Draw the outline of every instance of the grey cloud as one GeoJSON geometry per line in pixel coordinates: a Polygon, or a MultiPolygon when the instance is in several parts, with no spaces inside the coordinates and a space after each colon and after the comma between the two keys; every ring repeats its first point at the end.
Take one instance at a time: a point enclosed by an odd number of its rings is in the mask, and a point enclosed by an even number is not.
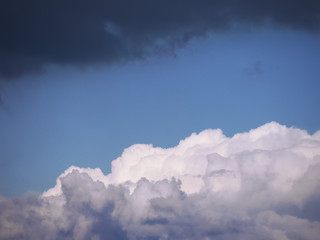
{"type": "Polygon", "coordinates": [[[1,196],[0,203],[1,212],[0,217],[0,239],[120,239],[127,239],[126,234],[118,222],[111,214],[113,210],[116,199],[116,194],[111,189],[101,188],[100,182],[94,182],[87,174],[74,171],[63,179],[62,187],[64,192],[64,197],[56,197],[42,198],[36,195],[28,196],[16,199],[7,199],[1,196]]]}
{"type": "Polygon", "coordinates": [[[192,38],[205,35],[209,31],[229,29],[234,23],[252,26],[258,26],[266,21],[272,22],[285,27],[310,31],[318,30],[320,22],[320,3],[316,0],[294,0],[289,2],[284,0],[267,0],[261,1],[245,0],[241,1],[233,0],[227,1],[217,0],[211,1],[203,0],[199,1],[193,0],[155,1],[141,0],[131,1],[127,0],[65,1],[61,0],[51,1],[41,1],[5,0],[0,2],[0,27],[1,31],[0,46],[0,77],[7,78],[15,78],[27,73],[40,73],[49,64],[85,66],[96,64],[106,64],[140,58],[147,56],[153,52],[164,51],[170,51],[177,46],[181,46],[192,38]]]}
{"type": "Polygon", "coordinates": [[[291,203],[286,203],[288,202],[278,204],[276,211],[281,214],[285,214],[294,216],[300,218],[308,219],[312,221],[320,222],[320,192],[316,190],[320,188],[320,178],[319,174],[320,170],[320,163],[308,168],[308,169],[302,178],[297,181],[293,188],[290,198],[298,198],[303,199],[303,204],[296,205],[291,203]]]}
{"type": "Polygon", "coordinates": [[[313,239],[317,239],[320,223],[314,221],[288,214],[279,214],[269,206],[266,211],[264,206],[251,212],[250,207],[243,208],[237,203],[223,203],[216,194],[205,193],[189,195],[184,194],[180,191],[179,186],[175,180],[158,182],[153,183],[145,179],[138,182],[138,187],[131,196],[122,186],[105,188],[101,188],[101,183],[92,180],[87,174],[74,171],[62,180],[63,197],[51,197],[43,199],[37,196],[27,197],[16,200],[2,198],[0,203],[1,209],[0,219],[1,223],[0,234],[0,239],[231,239],[313,239]],[[165,194],[161,188],[171,189],[165,194]],[[99,194],[94,193],[98,190],[99,194]]]}

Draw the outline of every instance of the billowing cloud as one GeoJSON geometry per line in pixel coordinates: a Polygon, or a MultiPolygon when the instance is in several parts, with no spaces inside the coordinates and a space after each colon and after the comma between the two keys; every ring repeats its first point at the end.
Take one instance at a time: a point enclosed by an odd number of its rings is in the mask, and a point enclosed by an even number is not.
{"type": "Polygon", "coordinates": [[[177,45],[181,46],[192,38],[205,35],[209,31],[227,30],[234,25],[258,26],[266,22],[296,29],[311,31],[319,29],[320,19],[320,4],[318,0],[293,0],[289,2],[284,0],[265,0],[261,1],[245,0],[240,1],[236,0],[223,1],[219,0],[174,0],[151,1],[147,0],[106,0],[84,1],[72,0],[66,1],[60,0],[50,1],[36,0],[32,1],[16,0],[2,0],[0,4],[0,27],[1,31],[0,46],[0,77],[11,78],[21,76],[22,74],[41,71],[43,67],[50,64],[83,66],[95,64],[106,64],[118,61],[126,61],[132,59],[141,58],[151,53],[172,51],[177,45]]]}
{"type": "Polygon", "coordinates": [[[140,144],[125,149],[122,155],[112,162],[112,172],[106,176],[98,169],[71,167],[58,177],[56,186],[40,195],[30,194],[20,198],[9,199],[0,197],[0,239],[180,239],[273,239],[277,240],[318,239],[320,232],[320,131],[310,136],[306,131],[295,128],[288,128],[275,122],[271,122],[249,132],[237,134],[231,138],[226,137],[220,129],[209,129],[184,139],[175,147],[166,149],[140,144]]]}

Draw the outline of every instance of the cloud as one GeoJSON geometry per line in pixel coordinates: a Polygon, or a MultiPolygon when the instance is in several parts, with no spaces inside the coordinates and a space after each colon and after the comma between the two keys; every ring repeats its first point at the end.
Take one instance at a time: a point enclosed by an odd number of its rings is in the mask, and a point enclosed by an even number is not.
{"type": "Polygon", "coordinates": [[[259,61],[255,61],[252,67],[248,67],[244,68],[244,73],[248,76],[252,76],[262,74],[263,72],[261,65],[261,62],[259,61]]]}
{"type": "Polygon", "coordinates": [[[0,239],[184,239],[293,239],[318,239],[320,232],[320,215],[319,210],[320,188],[320,132],[310,135],[306,131],[295,128],[288,128],[275,122],[271,122],[249,132],[237,134],[231,138],[226,137],[221,130],[208,129],[182,140],[176,147],[165,149],[142,144],[134,145],[124,150],[123,154],[112,162],[112,172],[105,176],[100,169],[81,168],[72,166],[57,178],[57,185],[40,195],[30,194],[20,198],[8,199],[0,196],[0,239]]]}
{"type": "Polygon", "coordinates": [[[142,58],[154,52],[169,52],[177,46],[181,46],[192,38],[205,35],[207,32],[214,31],[228,30],[235,24],[241,24],[251,26],[257,26],[269,22],[282,26],[310,31],[318,30],[320,22],[320,3],[316,0],[277,1],[271,0],[258,1],[248,0],[239,1],[235,0],[227,1],[216,0],[212,1],[181,0],[173,1],[166,0],[160,1],[139,0],[135,1],[125,0],[70,1],[66,2],[62,0],[50,1],[37,0],[29,2],[21,0],[5,0],[0,2],[0,27],[1,31],[0,48],[0,76],[7,79],[15,78],[27,73],[35,73],[43,71],[44,67],[51,64],[83,66],[98,64],[106,64],[133,59],[142,58]]]}

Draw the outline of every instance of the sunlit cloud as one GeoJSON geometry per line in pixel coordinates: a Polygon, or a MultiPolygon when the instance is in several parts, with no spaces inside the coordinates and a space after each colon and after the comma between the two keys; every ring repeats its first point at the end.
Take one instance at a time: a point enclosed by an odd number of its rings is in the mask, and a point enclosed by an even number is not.
{"type": "Polygon", "coordinates": [[[320,216],[309,210],[319,208],[320,188],[320,132],[310,135],[306,131],[295,128],[288,128],[275,122],[271,122],[251,131],[237,134],[230,138],[225,136],[220,129],[208,129],[184,139],[175,147],[166,149],[142,144],[134,145],[124,150],[123,154],[112,162],[112,172],[105,176],[100,169],[81,168],[72,166],[57,178],[57,185],[40,195],[30,194],[20,198],[10,199],[0,197],[0,239],[7,239],[228,239],[317,239],[320,233],[320,216]]]}

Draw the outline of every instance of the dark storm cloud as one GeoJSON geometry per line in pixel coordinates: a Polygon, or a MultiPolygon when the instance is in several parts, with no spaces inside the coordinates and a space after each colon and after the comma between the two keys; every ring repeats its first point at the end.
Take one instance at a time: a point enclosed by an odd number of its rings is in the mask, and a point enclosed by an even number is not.
{"type": "Polygon", "coordinates": [[[194,37],[203,35],[212,30],[227,29],[234,23],[243,23],[247,25],[258,25],[266,20],[278,24],[293,28],[308,30],[315,30],[319,28],[320,1],[316,0],[299,0],[285,1],[265,0],[261,1],[245,0],[241,1],[233,0],[226,1],[218,0],[160,0],[96,0],[92,1],[76,0],[65,1],[61,0],[34,0],[30,1],[18,0],[3,0],[0,4],[0,27],[1,31],[0,46],[0,76],[7,78],[12,78],[20,76],[26,73],[40,72],[44,66],[49,64],[70,65],[90,65],[99,63],[106,64],[117,61],[124,61],[136,58],[140,58],[158,50],[174,49],[175,45],[181,45],[194,37]]]}

